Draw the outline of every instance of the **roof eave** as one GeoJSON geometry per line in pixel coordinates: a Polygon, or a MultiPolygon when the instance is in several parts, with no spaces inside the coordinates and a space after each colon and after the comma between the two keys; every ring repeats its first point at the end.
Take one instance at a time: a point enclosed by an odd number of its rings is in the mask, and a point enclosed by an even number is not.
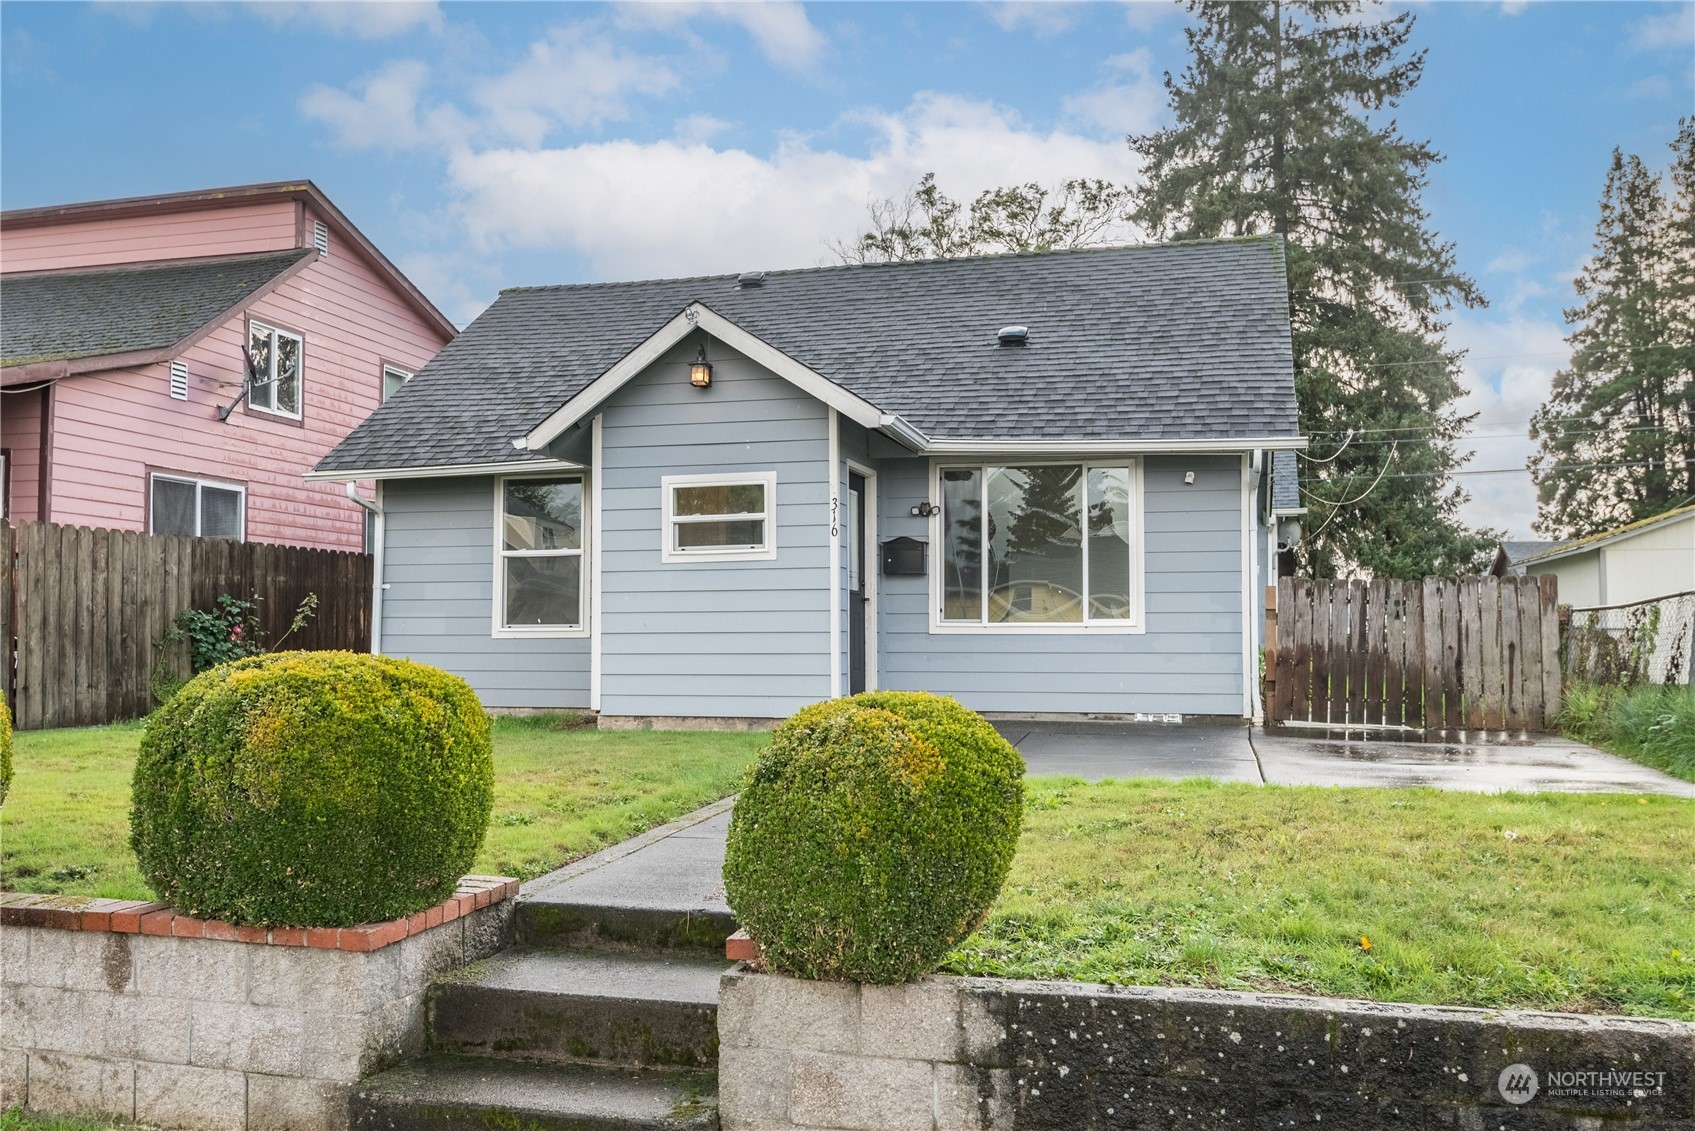
{"type": "Polygon", "coordinates": [[[1677,509],[1662,515],[1632,523],[1623,528],[1610,532],[1590,536],[1554,550],[1546,551],[1516,560],[1514,566],[1524,566],[1543,563],[1599,549],[1618,541],[1673,522],[1695,518],[1695,506],[1677,509]]]}
{"type": "Polygon", "coordinates": [[[571,461],[554,459],[533,459],[529,460],[429,466],[318,470],[305,473],[303,477],[308,482],[323,482],[433,478],[468,476],[518,474],[529,472],[572,471],[587,470],[585,465],[571,461]]]}
{"type": "Polygon", "coordinates": [[[1238,453],[1259,450],[1306,450],[1308,439],[1299,436],[1267,437],[1165,438],[1125,437],[1111,438],[1020,440],[1000,438],[950,438],[930,440],[925,451],[931,454],[1067,454],[1165,452],[1206,453],[1238,453]]]}
{"type": "Polygon", "coordinates": [[[50,226],[54,224],[149,215],[163,215],[214,208],[239,207],[273,199],[306,201],[322,214],[328,224],[395,285],[407,303],[449,341],[458,336],[458,329],[346,216],[311,180],[277,182],[14,210],[0,213],[0,227],[12,229],[50,226]]]}
{"type": "Polygon", "coordinates": [[[114,353],[37,362],[0,368],[0,387],[56,380],[76,375],[149,365],[177,357],[254,303],[269,295],[315,260],[315,255],[303,254],[297,261],[213,316],[182,338],[166,346],[114,353]]]}

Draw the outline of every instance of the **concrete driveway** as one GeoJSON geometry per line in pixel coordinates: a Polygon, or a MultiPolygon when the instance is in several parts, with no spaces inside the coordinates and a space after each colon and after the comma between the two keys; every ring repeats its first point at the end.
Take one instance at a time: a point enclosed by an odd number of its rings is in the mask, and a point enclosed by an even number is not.
{"type": "Polygon", "coordinates": [[[1472,791],[1652,792],[1695,799],[1695,785],[1560,736],[1541,736],[1494,743],[1430,743],[1383,740],[1345,741],[1283,733],[1272,735],[1244,726],[997,721],[995,727],[1022,751],[1030,775],[1069,775],[1091,780],[1134,777],[1183,778],[1205,776],[1221,781],[1336,786],[1419,786],[1472,791]]]}

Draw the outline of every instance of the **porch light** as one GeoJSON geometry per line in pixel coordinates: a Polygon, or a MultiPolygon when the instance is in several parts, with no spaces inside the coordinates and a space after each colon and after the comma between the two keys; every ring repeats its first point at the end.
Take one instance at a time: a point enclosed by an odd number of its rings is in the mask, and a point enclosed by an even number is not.
{"type": "Polygon", "coordinates": [[[693,387],[705,389],[711,385],[712,367],[707,360],[704,344],[699,347],[697,358],[690,366],[690,382],[693,387]]]}

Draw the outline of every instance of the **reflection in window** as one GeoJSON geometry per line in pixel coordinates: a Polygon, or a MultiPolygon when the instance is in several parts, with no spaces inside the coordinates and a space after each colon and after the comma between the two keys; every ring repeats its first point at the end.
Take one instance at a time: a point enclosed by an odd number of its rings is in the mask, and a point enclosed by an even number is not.
{"type": "Polygon", "coordinates": [[[714,560],[727,557],[770,557],[773,553],[772,532],[775,478],[767,472],[756,475],[706,482],[685,478],[666,478],[661,482],[666,504],[666,541],[663,557],[668,561],[707,556],[714,560]]]}
{"type": "Polygon", "coordinates": [[[249,401],[255,409],[297,417],[301,415],[301,389],[302,341],[300,337],[254,321],[250,326],[249,357],[251,364],[249,401]]]}
{"type": "Polygon", "coordinates": [[[581,478],[513,479],[504,482],[502,509],[502,624],[507,628],[577,628],[583,623],[582,555],[583,551],[582,510],[583,491],[581,478]]]}
{"type": "Polygon", "coordinates": [[[1092,466],[1080,464],[947,468],[941,470],[942,517],[941,618],[944,622],[1053,625],[1128,621],[1132,618],[1131,472],[1129,466],[1092,466]]]}

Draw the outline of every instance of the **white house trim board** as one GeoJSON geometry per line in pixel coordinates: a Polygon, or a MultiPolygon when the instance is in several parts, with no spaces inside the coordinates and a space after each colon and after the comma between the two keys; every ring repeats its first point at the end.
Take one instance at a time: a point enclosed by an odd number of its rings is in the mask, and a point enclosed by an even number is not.
{"type": "Polygon", "coordinates": [[[1240,544],[1242,583],[1242,628],[1243,716],[1254,720],[1258,714],[1258,668],[1255,641],[1257,629],[1253,597],[1258,588],[1258,566],[1255,546],[1258,518],[1254,495],[1254,477],[1259,455],[1244,453],[1241,458],[1241,539],[1240,544]]]}
{"type": "Polygon", "coordinates": [[[320,481],[324,482],[453,477],[587,471],[584,465],[570,461],[552,459],[540,460],[533,459],[508,462],[349,470],[317,471],[307,473],[302,477],[307,481],[320,481]]]}
{"type": "Polygon", "coordinates": [[[879,624],[878,603],[880,568],[880,555],[877,524],[879,500],[876,471],[849,458],[846,467],[865,481],[865,489],[861,504],[864,526],[863,543],[859,550],[867,597],[865,613],[865,684],[868,691],[879,689],[879,624]]]}
{"type": "Polygon", "coordinates": [[[1244,438],[1210,439],[1133,439],[1129,438],[1081,440],[953,439],[928,440],[925,449],[926,453],[993,458],[1027,454],[1063,456],[1112,455],[1139,453],[1199,454],[1233,454],[1256,450],[1305,450],[1309,444],[1305,437],[1244,438]]]}
{"type": "Polygon", "coordinates": [[[841,652],[842,570],[840,529],[842,522],[839,423],[838,411],[833,407],[828,410],[828,445],[829,569],[827,575],[829,599],[830,698],[843,695],[843,677],[841,652]]]}
{"type": "MultiPolygon", "coordinates": [[[[590,540],[589,601],[590,645],[590,710],[600,711],[602,688],[602,624],[601,607],[602,565],[601,540],[597,537],[590,540]]],[[[596,414],[592,420],[591,443],[591,464],[597,472],[604,467],[603,452],[603,414],[596,414]]],[[[587,525],[597,531],[602,514],[602,475],[596,474],[591,477],[589,507],[590,519],[587,525]]]]}
{"type": "Polygon", "coordinates": [[[655,363],[663,354],[698,328],[760,365],[788,381],[833,410],[868,428],[884,428],[885,412],[819,374],[705,306],[696,302],[686,308],[531,430],[512,444],[521,450],[541,450],[573,424],[585,417],[617,390],[655,363]]]}

